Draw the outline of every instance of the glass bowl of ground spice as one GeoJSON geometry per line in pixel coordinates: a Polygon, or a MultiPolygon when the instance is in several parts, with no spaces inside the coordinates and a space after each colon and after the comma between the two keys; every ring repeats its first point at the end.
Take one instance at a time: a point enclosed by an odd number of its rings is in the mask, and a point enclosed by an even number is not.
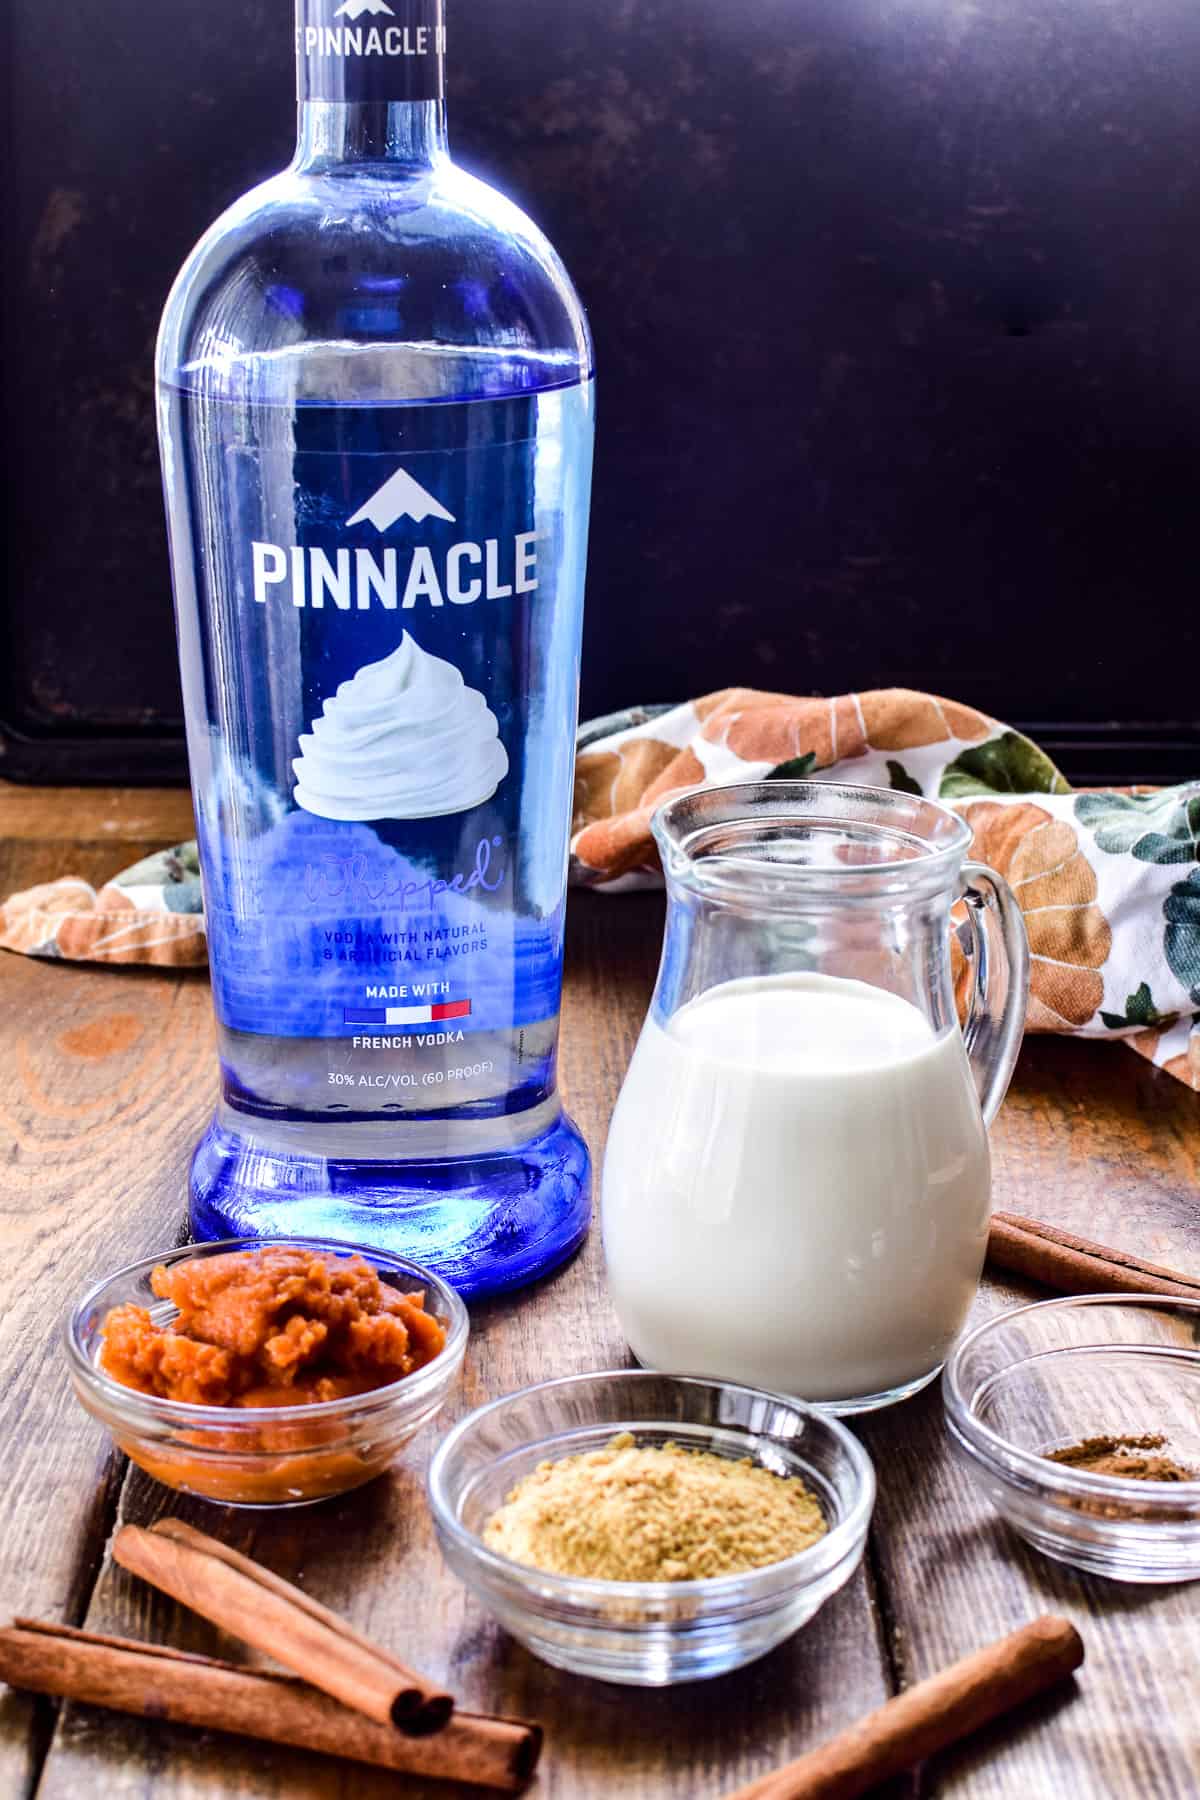
{"type": "Polygon", "coordinates": [[[467,1311],[454,1292],[425,1269],[388,1253],[317,1239],[235,1240],[176,1248],[120,1270],[89,1290],[66,1320],[66,1346],[76,1395],[130,1459],[167,1486],[225,1504],[248,1507],[301,1506],[345,1492],[381,1474],[420,1428],[439,1411],[460,1369],[468,1333],[467,1311]]]}
{"type": "Polygon", "coordinates": [[[1200,1579],[1200,1301],[1141,1295],[1098,1294],[1030,1304],[986,1321],[962,1340],[944,1370],[943,1390],[950,1441],[977,1484],[1010,1526],[1045,1555],[1097,1574],[1140,1584],[1200,1579]]]}
{"type": "Polygon", "coordinates": [[[654,1687],[716,1676],[760,1657],[804,1625],[850,1577],[861,1558],[876,1491],[872,1465],[858,1441],[840,1421],[785,1397],[721,1381],[617,1370],[545,1382],[477,1409],[447,1435],[430,1466],[429,1490],[435,1525],[447,1563],[485,1607],[530,1650],[555,1666],[613,1682],[654,1687]]]}

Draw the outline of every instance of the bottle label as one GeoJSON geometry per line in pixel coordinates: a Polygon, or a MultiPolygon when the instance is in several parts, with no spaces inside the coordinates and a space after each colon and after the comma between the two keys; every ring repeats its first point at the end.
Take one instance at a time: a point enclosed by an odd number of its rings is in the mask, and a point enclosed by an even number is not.
{"type": "Polygon", "coordinates": [[[299,99],[356,102],[424,101],[441,98],[445,35],[443,0],[297,0],[296,43],[299,99]]]}
{"type": "Polygon", "coordinates": [[[564,424],[549,445],[536,429],[533,400],[419,407],[395,430],[365,411],[299,408],[277,446],[229,444],[221,451],[226,568],[208,638],[209,777],[196,781],[215,1001],[221,1021],[232,1030],[269,1036],[345,1038],[349,1050],[440,1049],[480,1031],[514,1029],[557,1013],[590,435],[588,402],[576,391],[552,402],[564,424]],[[582,450],[570,456],[571,420],[582,450]]]}

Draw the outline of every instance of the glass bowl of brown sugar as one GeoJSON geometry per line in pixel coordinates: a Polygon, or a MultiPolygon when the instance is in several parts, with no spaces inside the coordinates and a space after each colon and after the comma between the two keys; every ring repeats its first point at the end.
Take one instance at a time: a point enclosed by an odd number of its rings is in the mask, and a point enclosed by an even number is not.
{"type": "Polygon", "coordinates": [[[956,1348],[942,1375],[947,1427],[954,1451],[1007,1524],[1045,1555],[1093,1573],[1140,1584],[1200,1579],[1200,1301],[1144,1295],[1097,1294],[1041,1302],[1006,1312],[976,1328],[956,1348]]]}
{"type": "Polygon", "coordinates": [[[445,1561],[484,1607],[527,1648],[556,1667],[626,1685],[658,1686],[713,1677],[751,1662],[800,1629],[850,1577],[861,1559],[875,1496],[873,1465],[857,1439],[836,1419],[785,1396],[715,1380],[624,1369],[547,1381],[476,1409],[447,1435],[431,1463],[428,1494],[445,1561]],[[533,1565],[543,1553],[554,1567],[533,1565]]]}

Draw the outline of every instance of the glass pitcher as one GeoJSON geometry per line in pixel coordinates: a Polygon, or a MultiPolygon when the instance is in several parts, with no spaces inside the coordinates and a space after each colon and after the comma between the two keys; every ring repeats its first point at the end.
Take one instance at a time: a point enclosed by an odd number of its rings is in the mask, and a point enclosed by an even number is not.
{"type": "Polygon", "coordinates": [[[1021,912],[1002,877],[965,857],[971,829],[948,808],[903,792],[819,782],[764,781],[688,792],[664,803],[652,822],[667,881],[668,913],[657,987],[612,1119],[603,1174],[602,1217],[609,1286],[625,1336],[639,1361],[659,1369],[736,1379],[852,1412],[883,1406],[913,1393],[936,1376],[971,1304],[983,1265],[991,1200],[987,1128],[1005,1095],[1023,1032],[1029,952],[1021,912]],[[968,992],[960,1031],[953,975],[968,992]],[[956,928],[950,910],[961,897],[966,919],[956,928]],[[952,973],[952,940],[963,954],[952,973]]]}

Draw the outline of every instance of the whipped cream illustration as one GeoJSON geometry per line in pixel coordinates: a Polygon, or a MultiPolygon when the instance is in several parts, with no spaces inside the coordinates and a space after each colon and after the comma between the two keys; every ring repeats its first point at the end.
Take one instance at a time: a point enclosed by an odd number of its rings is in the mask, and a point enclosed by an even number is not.
{"type": "Polygon", "coordinates": [[[296,803],[310,813],[336,822],[435,817],[468,810],[490,798],[508,772],[508,756],[498,737],[498,722],[481,693],[467,686],[457,667],[423,650],[406,631],[397,649],[383,660],[363,666],[326,701],[308,733],[299,735],[300,754],[294,761],[296,803]]]}

